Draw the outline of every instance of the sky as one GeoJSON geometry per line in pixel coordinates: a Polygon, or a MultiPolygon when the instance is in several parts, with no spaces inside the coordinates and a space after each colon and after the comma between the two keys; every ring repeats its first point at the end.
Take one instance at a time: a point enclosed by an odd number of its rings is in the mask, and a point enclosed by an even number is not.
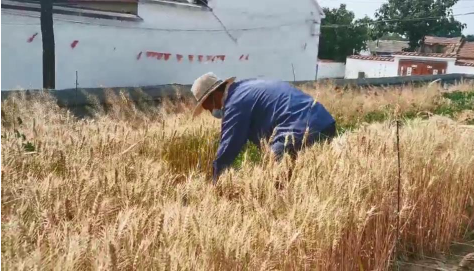
{"type": "MultiPolygon", "coordinates": [[[[318,2],[322,7],[335,8],[339,7],[340,4],[346,4],[348,10],[352,10],[357,18],[361,18],[366,15],[373,18],[376,11],[382,4],[389,1],[381,0],[318,0],[318,2]]],[[[474,12],[474,0],[460,0],[453,8],[454,14],[458,14],[470,12],[474,12]]],[[[464,29],[463,34],[466,35],[470,34],[474,34],[474,14],[471,15],[459,16],[454,17],[461,22],[467,24],[467,28],[464,29]]]]}

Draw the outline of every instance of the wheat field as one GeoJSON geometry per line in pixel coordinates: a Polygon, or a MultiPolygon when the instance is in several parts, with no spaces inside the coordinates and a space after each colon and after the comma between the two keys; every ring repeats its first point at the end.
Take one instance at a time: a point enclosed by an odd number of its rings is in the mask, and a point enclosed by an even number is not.
{"type": "MultiPolygon", "coordinates": [[[[448,252],[452,242],[474,240],[474,130],[471,125],[474,95],[463,101],[461,110],[452,110],[456,100],[445,99],[438,86],[339,91],[329,86],[313,85],[302,88],[320,100],[338,120],[339,136],[330,144],[316,145],[301,152],[295,163],[286,158],[280,163],[274,162],[265,142],[261,154],[250,146],[239,157],[239,161],[223,175],[215,187],[209,179],[211,166],[216,150],[220,124],[208,114],[194,120],[190,117],[192,102],[168,103],[142,110],[124,95],[110,96],[108,109],[94,108],[94,118],[78,119],[69,111],[59,108],[50,96],[43,94],[28,99],[19,95],[2,102],[2,269],[9,270],[389,270],[399,258],[408,259],[448,252]],[[399,218],[397,214],[398,169],[395,120],[400,118],[401,197],[399,218]],[[400,232],[397,240],[397,217],[400,232]]],[[[455,86],[465,93],[472,93],[473,85],[455,86]]]]}

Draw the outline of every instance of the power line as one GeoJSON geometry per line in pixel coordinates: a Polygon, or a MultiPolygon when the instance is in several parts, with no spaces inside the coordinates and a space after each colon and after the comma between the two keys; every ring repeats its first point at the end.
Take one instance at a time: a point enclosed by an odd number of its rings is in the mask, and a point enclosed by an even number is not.
{"type": "Polygon", "coordinates": [[[224,29],[226,33],[229,37],[234,43],[237,43],[237,39],[231,35],[224,24],[220,19],[209,6],[207,3],[207,1],[201,0],[197,0],[199,1],[208,8],[208,9],[213,15],[216,19],[221,25],[223,29],[224,29]]]}
{"type": "MultiPolygon", "coordinates": [[[[159,31],[182,32],[224,32],[229,33],[229,31],[250,31],[261,30],[276,29],[282,27],[304,25],[309,21],[299,21],[271,26],[262,26],[243,28],[225,29],[177,29],[165,28],[143,27],[139,27],[131,25],[119,25],[105,24],[97,22],[93,22],[79,21],[61,18],[55,18],[55,20],[72,23],[106,27],[110,27],[141,30],[159,31]]],[[[432,20],[437,20],[443,18],[443,16],[435,16],[431,17],[419,17],[400,19],[378,20],[366,23],[350,24],[327,24],[319,26],[322,28],[332,28],[351,27],[355,25],[371,25],[380,23],[395,22],[400,22],[432,20]]],[[[40,18],[37,16],[24,14],[20,14],[13,12],[9,12],[5,10],[4,12],[8,14],[16,15],[35,18],[40,18]]],[[[461,13],[451,15],[454,17],[470,15],[474,15],[474,10],[473,12],[461,13]]],[[[25,24],[2,22],[2,25],[34,25],[32,24],[25,24]]]]}
{"type": "MultiPolygon", "coordinates": [[[[435,16],[431,17],[421,17],[415,18],[417,17],[411,18],[397,19],[377,20],[365,23],[351,24],[344,24],[346,25],[338,24],[331,24],[321,25],[321,28],[332,28],[347,27],[351,27],[355,25],[371,25],[380,23],[401,22],[420,21],[424,21],[437,20],[445,17],[443,16],[435,16]]],[[[454,17],[470,15],[474,15],[474,12],[469,12],[467,13],[455,14],[451,15],[454,17]]]]}
{"type": "MultiPolygon", "coordinates": [[[[148,30],[163,31],[186,32],[214,32],[235,31],[247,31],[258,30],[273,29],[286,26],[290,26],[303,25],[307,23],[306,21],[297,21],[284,24],[269,26],[261,26],[244,28],[224,29],[180,29],[147,27],[139,27],[131,25],[120,25],[106,24],[98,22],[92,22],[80,21],[68,19],[60,18],[56,17],[55,20],[62,22],[67,22],[71,23],[89,25],[107,27],[123,28],[127,29],[148,30]]],[[[34,18],[40,18],[37,16],[24,14],[14,13],[16,12],[1,11],[7,14],[29,17],[34,18]]],[[[24,23],[22,24],[18,23],[14,23],[2,22],[2,25],[38,25],[36,24],[32,24],[24,23]]],[[[116,23],[112,20],[111,22],[116,23]]]]}

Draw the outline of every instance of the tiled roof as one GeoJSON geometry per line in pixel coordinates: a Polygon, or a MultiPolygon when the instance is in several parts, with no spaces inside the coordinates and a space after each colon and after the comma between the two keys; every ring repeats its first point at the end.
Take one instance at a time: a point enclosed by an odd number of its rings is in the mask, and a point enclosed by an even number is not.
{"type": "Polygon", "coordinates": [[[455,64],[455,65],[462,66],[467,66],[474,67],[474,60],[468,59],[458,59],[455,64]]]}
{"type": "Polygon", "coordinates": [[[458,53],[459,58],[462,59],[474,59],[474,42],[469,42],[465,41],[459,50],[458,53]]]}
{"type": "Polygon", "coordinates": [[[456,58],[456,54],[448,53],[427,53],[409,52],[396,52],[398,53],[394,53],[394,55],[411,56],[431,57],[448,58],[456,58]]]}
{"type": "Polygon", "coordinates": [[[365,56],[357,55],[354,55],[347,57],[353,59],[365,60],[382,61],[394,61],[394,58],[392,57],[373,56],[365,56]]]}
{"type": "Polygon", "coordinates": [[[369,41],[367,44],[368,49],[372,52],[381,52],[390,53],[399,52],[403,50],[404,49],[409,47],[409,45],[407,41],[402,41],[384,40],[380,40],[378,41],[369,41]]]}
{"type": "Polygon", "coordinates": [[[448,45],[452,44],[456,44],[460,43],[462,38],[460,37],[451,38],[441,37],[429,36],[425,36],[424,44],[430,45],[437,44],[448,45]]]}
{"type": "Polygon", "coordinates": [[[430,46],[435,45],[440,45],[445,46],[444,51],[445,54],[456,54],[458,51],[462,43],[462,37],[450,38],[443,37],[425,36],[424,43],[424,45],[430,46]]]}

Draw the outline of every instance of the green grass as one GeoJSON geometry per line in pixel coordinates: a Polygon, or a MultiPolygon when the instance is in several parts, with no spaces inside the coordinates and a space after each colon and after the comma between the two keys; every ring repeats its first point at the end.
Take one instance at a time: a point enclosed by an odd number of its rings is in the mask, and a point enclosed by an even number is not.
{"type": "MultiPolygon", "coordinates": [[[[474,91],[470,92],[458,92],[446,93],[442,96],[447,99],[448,103],[444,104],[437,108],[434,112],[435,114],[442,115],[450,117],[454,117],[465,110],[474,110],[474,91]]],[[[474,124],[474,121],[470,120],[467,124],[474,124]]]]}

